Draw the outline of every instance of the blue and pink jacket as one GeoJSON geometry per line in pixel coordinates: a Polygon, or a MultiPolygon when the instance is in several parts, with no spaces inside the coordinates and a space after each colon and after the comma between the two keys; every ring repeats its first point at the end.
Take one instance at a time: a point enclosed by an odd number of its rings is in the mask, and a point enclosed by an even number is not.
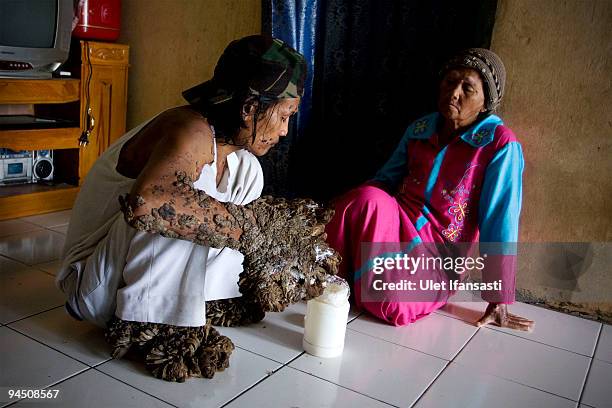
{"type": "Polygon", "coordinates": [[[514,299],[516,259],[516,248],[522,197],[522,177],[524,162],[521,145],[511,130],[505,126],[498,116],[490,115],[442,148],[436,144],[437,137],[436,132],[439,114],[433,113],[416,121],[409,126],[394,153],[376,175],[374,181],[382,183],[397,191],[397,200],[415,226],[412,239],[416,242],[480,242],[480,251],[488,253],[487,267],[483,272],[483,281],[490,282],[501,279],[503,291],[483,293],[483,299],[493,302],[511,303],[514,299]]]}

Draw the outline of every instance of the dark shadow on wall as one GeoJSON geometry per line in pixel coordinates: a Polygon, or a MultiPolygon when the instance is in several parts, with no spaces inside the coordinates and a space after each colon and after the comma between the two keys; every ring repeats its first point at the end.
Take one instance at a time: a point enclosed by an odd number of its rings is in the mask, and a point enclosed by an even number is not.
{"type": "Polygon", "coordinates": [[[497,0],[460,1],[372,0],[303,0],[263,0],[263,31],[286,41],[308,57],[313,76],[311,95],[312,110],[306,123],[296,124],[290,135],[275,150],[261,160],[266,178],[265,193],[287,196],[310,196],[320,199],[329,199],[370,178],[389,156],[411,121],[435,109],[439,66],[452,53],[467,47],[489,47],[494,24],[497,0]],[[312,29],[314,50],[304,50],[296,43],[296,22],[302,19],[302,25],[312,29]],[[304,10],[313,7],[307,15],[313,21],[304,21],[304,10]]]}

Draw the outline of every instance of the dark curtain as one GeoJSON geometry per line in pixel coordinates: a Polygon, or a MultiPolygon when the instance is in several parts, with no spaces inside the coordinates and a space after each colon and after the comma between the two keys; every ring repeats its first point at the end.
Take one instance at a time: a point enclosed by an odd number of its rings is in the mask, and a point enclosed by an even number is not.
{"type": "Polygon", "coordinates": [[[300,115],[293,124],[291,133],[277,148],[262,160],[266,181],[266,193],[289,196],[311,196],[321,200],[331,198],[370,178],[389,156],[411,121],[435,109],[439,67],[450,54],[467,47],[489,47],[498,0],[458,1],[374,0],[263,0],[263,32],[282,39],[304,54],[309,62],[309,79],[300,115]]]}

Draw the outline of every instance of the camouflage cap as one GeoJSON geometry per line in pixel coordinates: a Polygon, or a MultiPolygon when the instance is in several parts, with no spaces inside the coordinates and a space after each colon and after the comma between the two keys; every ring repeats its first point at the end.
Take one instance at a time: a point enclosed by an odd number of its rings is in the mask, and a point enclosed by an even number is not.
{"type": "Polygon", "coordinates": [[[219,104],[230,100],[237,91],[272,99],[289,98],[302,96],[307,69],[304,57],[281,40],[267,36],[259,35],[254,35],[230,42],[221,56],[215,68],[213,78],[183,92],[183,97],[191,104],[219,104]]]}

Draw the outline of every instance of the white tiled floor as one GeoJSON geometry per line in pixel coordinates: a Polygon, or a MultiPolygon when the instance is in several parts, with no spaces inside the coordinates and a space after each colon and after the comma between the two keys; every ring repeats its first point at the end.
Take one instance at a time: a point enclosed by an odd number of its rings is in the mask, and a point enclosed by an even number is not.
{"type": "Polygon", "coordinates": [[[115,407],[218,407],[382,407],[386,406],[451,407],[612,407],[612,327],[525,304],[511,305],[511,312],[537,320],[534,333],[521,333],[495,327],[476,328],[473,324],[484,310],[485,303],[457,302],[407,327],[395,328],[351,311],[343,356],[333,359],[321,359],[305,354],[302,350],[304,304],[293,305],[281,314],[269,314],[264,321],[250,327],[218,329],[233,340],[237,347],[231,358],[230,367],[211,380],[191,379],[183,384],[165,382],[151,377],[142,365],[131,361],[110,359],[101,329],[87,323],[71,320],[62,308],[63,298],[53,284],[70,211],[0,222],[0,406],[115,407]],[[9,402],[8,388],[59,389],[59,400],[9,402]]]}

